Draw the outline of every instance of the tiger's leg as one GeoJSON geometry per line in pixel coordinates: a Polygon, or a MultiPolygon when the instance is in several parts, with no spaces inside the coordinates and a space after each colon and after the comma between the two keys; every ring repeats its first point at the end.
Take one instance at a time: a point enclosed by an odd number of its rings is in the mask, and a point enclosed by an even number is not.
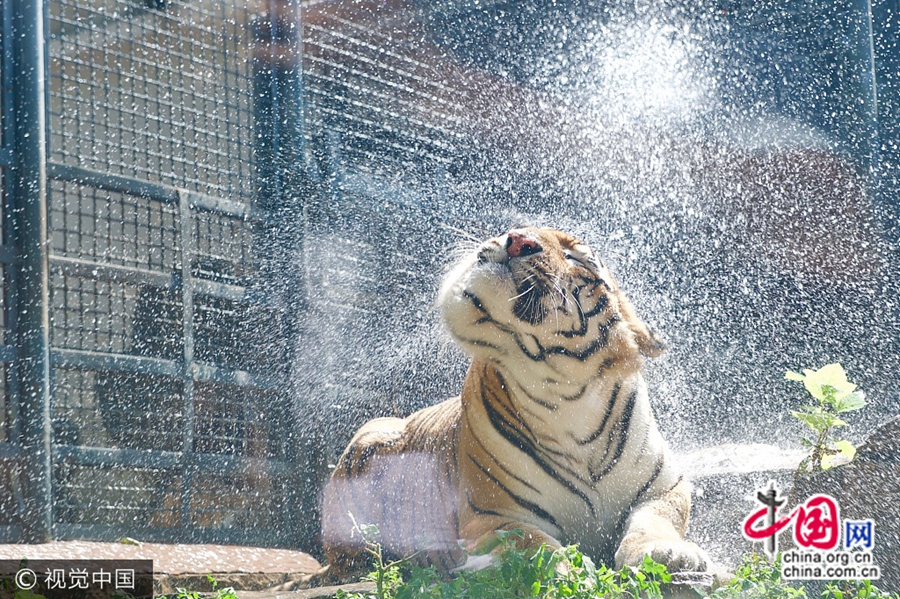
{"type": "Polygon", "coordinates": [[[515,521],[515,520],[495,515],[478,515],[470,520],[460,531],[461,536],[466,542],[466,548],[469,553],[480,554],[492,550],[499,551],[503,546],[499,546],[496,531],[516,531],[521,533],[521,537],[515,537],[515,549],[536,549],[544,545],[551,550],[561,548],[561,543],[555,538],[533,525],[515,521]]]}
{"type": "Polygon", "coordinates": [[[331,578],[345,578],[354,571],[364,573],[371,557],[366,550],[366,542],[355,526],[376,525],[379,534],[374,539],[391,558],[413,558],[417,561],[430,563],[444,570],[453,568],[465,558],[457,540],[455,464],[450,461],[454,439],[451,427],[445,426],[458,410],[458,401],[448,401],[422,410],[405,419],[381,418],[368,422],[356,433],[339,461],[325,490],[322,507],[322,534],[326,556],[333,570],[331,578]]]}
{"type": "Polygon", "coordinates": [[[625,565],[639,566],[646,554],[654,560],[667,566],[670,571],[707,571],[712,565],[710,558],[699,546],[683,539],[688,525],[690,509],[690,485],[685,481],[680,481],[675,487],[660,497],[638,504],[631,512],[626,523],[622,540],[615,555],[615,564],[618,569],[625,565]]]}
{"type": "Polygon", "coordinates": [[[386,522],[385,506],[394,499],[389,497],[384,483],[384,458],[397,453],[402,449],[404,421],[396,418],[380,418],[366,423],[354,436],[338,462],[324,490],[322,505],[322,533],[323,547],[328,563],[326,581],[331,582],[355,581],[358,576],[366,572],[370,564],[370,557],[366,550],[365,540],[356,526],[373,525],[382,531],[393,523],[386,522]]]}

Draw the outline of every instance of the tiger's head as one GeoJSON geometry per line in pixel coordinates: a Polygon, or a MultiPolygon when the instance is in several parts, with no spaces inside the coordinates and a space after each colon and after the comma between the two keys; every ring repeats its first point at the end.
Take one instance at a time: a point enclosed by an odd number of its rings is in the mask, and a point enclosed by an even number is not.
{"type": "Polygon", "coordinates": [[[455,265],[444,279],[438,301],[445,322],[452,336],[472,357],[521,366],[522,355],[529,362],[549,364],[550,369],[559,371],[563,361],[578,363],[576,369],[589,375],[597,369],[609,366],[610,360],[640,365],[642,356],[655,357],[665,349],[663,343],[636,314],[634,308],[604,264],[587,245],[566,233],[549,228],[519,228],[486,241],[455,265]]]}

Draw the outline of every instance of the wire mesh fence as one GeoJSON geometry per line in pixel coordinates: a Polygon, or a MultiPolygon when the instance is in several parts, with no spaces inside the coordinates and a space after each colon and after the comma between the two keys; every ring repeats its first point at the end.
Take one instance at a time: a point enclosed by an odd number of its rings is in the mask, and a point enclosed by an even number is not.
{"type": "MultiPolygon", "coordinates": [[[[250,542],[269,545],[296,545],[298,529],[285,505],[302,506],[310,485],[299,481],[292,441],[288,371],[292,323],[281,293],[272,290],[287,283],[263,275],[261,266],[281,249],[272,237],[271,195],[257,167],[258,148],[275,143],[256,134],[262,121],[279,118],[265,89],[256,89],[255,69],[270,68],[253,54],[274,41],[254,35],[253,19],[269,19],[272,6],[204,0],[190,3],[96,0],[46,2],[47,198],[47,346],[50,367],[46,390],[50,417],[49,528],[36,536],[112,539],[127,535],[160,540],[250,542]]],[[[14,473],[2,480],[5,536],[13,539],[35,527],[16,518],[27,500],[14,473]]],[[[19,444],[9,428],[17,396],[3,393],[0,459],[20,459],[19,444]]],[[[4,45],[3,98],[7,98],[9,68],[22,69],[4,45]]],[[[4,41],[17,22],[8,3],[3,3],[4,41]]],[[[4,210],[30,198],[5,195],[4,210]]],[[[11,136],[4,102],[4,143],[11,136]]],[[[3,323],[17,311],[3,303],[3,323]]],[[[10,281],[36,275],[21,269],[10,281]]],[[[0,300],[16,299],[14,286],[0,300]]],[[[13,385],[21,377],[15,369],[10,374],[13,385]]]]}
{"type": "Polygon", "coordinates": [[[166,184],[246,202],[254,196],[252,120],[253,116],[250,19],[255,7],[235,3],[206,1],[187,3],[121,2],[114,0],[96,0],[87,2],[48,2],[50,101],[50,157],[55,162],[166,184]]]}

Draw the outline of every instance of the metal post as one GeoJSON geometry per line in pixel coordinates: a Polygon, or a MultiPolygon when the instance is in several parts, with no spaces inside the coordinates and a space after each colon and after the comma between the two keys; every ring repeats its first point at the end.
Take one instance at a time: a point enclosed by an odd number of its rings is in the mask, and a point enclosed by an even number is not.
{"type": "Polygon", "coordinates": [[[11,190],[16,222],[15,244],[19,253],[18,290],[18,342],[20,353],[16,369],[19,385],[21,448],[20,470],[24,486],[25,510],[23,517],[23,537],[30,542],[47,542],[52,535],[50,386],[49,345],[50,341],[47,185],[43,2],[39,0],[18,0],[12,3],[13,82],[14,156],[11,172],[11,190]]]}
{"type": "Polygon", "coordinates": [[[195,251],[192,227],[193,222],[191,205],[188,194],[179,190],[179,204],[181,247],[182,262],[180,276],[180,284],[182,304],[183,343],[182,372],[184,406],[184,427],[182,433],[182,476],[180,514],[181,527],[185,530],[192,530],[191,513],[194,483],[193,479],[196,466],[194,458],[195,390],[193,369],[194,363],[194,287],[191,269],[195,251]]]}
{"type": "MultiPolygon", "coordinates": [[[[286,321],[279,334],[288,348],[299,334],[298,318],[305,310],[301,269],[296,259],[302,240],[305,198],[308,194],[305,170],[304,94],[302,71],[302,26],[299,0],[268,0],[264,11],[253,22],[255,152],[257,168],[256,202],[270,217],[256,229],[255,235],[263,249],[260,267],[260,282],[269,297],[283,309],[286,321]]],[[[296,467],[296,488],[300,489],[292,512],[285,512],[284,525],[294,527],[290,534],[305,548],[310,548],[318,531],[317,519],[318,503],[314,443],[297,427],[289,427],[294,437],[289,444],[291,451],[287,457],[296,467]]]]}
{"type": "Polygon", "coordinates": [[[301,194],[305,148],[304,121],[304,104],[302,74],[302,32],[299,0],[268,0],[265,12],[253,21],[254,49],[254,126],[256,134],[256,161],[258,169],[257,202],[266,209],[278,213],[295,208],[301,194]]]}
{"type": "Polygon", "coordinates": [[[865,148],[868,173],[875,189],[879,189],[880,163],[878,103],[878,90],[876,74],[876,57],[874,43],[874,34],[872,18],[872,6],[870,0],[857,0],[856,7],[859,14],[859,30],[856,50],[860,66],[860,101],[867,143],[865,148]]]}
{"type": "MultiPolygon", "coordinates": [[[[900,243],[900,78],[896,77],[900,69],[900,3],[896,0],[871,0],[870,5],[870,22],[873,42],[875,81],[877,92],[877,118],[879,129],[879,153],[877,198],[883,226],[891,243],[900,243]]],[[[894,274],[900,267],[900,258],[893,252],[894,274]]]]}

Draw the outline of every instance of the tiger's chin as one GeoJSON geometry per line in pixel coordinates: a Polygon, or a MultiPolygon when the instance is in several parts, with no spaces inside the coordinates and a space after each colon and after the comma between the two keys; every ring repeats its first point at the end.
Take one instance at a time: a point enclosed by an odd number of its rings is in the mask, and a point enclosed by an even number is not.
{"type": "MultiPolygon", "coordinates": [[[[510,332],[531,337],[542,342],[552,342],[553,333],[543,322],[551,313],[555,323],[559,325],[572,316],[559,308],[558,303],[568,301],[563,289],[554,289],[554,296],[546,292],[547,284],[541,281],[526,263],[525,258],[509,257],[504,247],[505,236],[485,241],[478,252],[460,261],[444,279],[437,303],[447,329],[460,346],[473,357],[495,360],[514,349],[510,332]]],[[[559,273],[548,273],[547,279],[559,278],[559,273]]]]}
{"type": "Polygon", "coordinates": [[[482,326],[485,313],[490,312],[499,324],[508,326],[512,324],[513,317],[508,300],[504,302],[502,298],[511,298],[515,293],[515,285],[511,269],[504,263],[481,261],[475,256],[469,256],[455,266],[445,278],[439,295],[437,304],[446,326],[451,335],[470,353],[477,352],[478,342],[488,331],[482,326]]]}

